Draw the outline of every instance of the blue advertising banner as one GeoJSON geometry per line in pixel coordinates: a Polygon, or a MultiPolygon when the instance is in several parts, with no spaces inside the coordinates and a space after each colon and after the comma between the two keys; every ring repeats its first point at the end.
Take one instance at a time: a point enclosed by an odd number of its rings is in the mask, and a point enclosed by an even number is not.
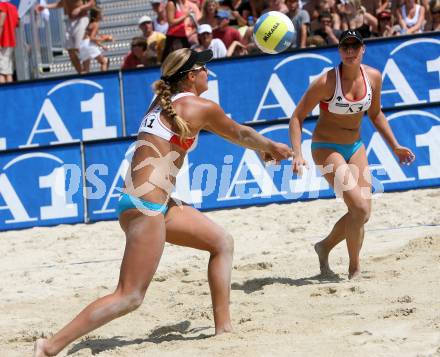
{"type": "Polygon", "coordinates": [[[125,175],[129,166],[134,149],[135,138],[127,139],[110,142],[94,143],[89,143],[85,145],[85,157],[86,191],[88,218],[92,221],[96,221],[110,219],[115,219],[117,215],[116,209],[119,195],[123,186],[125,175]]]}
{"type": "Polygon", "coordinates": [[[47,148],[43,150],[34,149],[18,151],[0,154],[0,230],[5,230],[37,226],[45,226],[66,223],[76,223],[84,221],[84,212],[81,173],[81,156],[79,144],[61,147],[47,148]]]}
{"type": "Polygon", "coordinates": [[[102,74],[63,80],[53,80],[15,84],[0,87],[1,128],[0,133],[0,150],[30,147],[51,144],[67,143],[82,140],[91,140],[117,137],[122,135],[122,128],[120,94],[118,73],[102,74]]]}
{"type": "MultiPolygon", "coordinates": [[[[239,122],[254,122],[289,118],[310,83],[321,74],[339,64],[340,60],[337,48],[314,48],[281,54],[213,61],[209,66],[209,90],[202,95],[219,103],[230,116],[239,122]]],[[[436,102],[440,102],[440,32],[421,36],[401,37],[384,40],[367,41],[364,63],[378,69],[382,74],[383,79],[382,98],[382,106],[386,108],[436,102]]],[[[127,124],[127,135],[136,133],[142,117],[154,97],[151,90],[152,83],[160,77],[159,70],[155,68],[141,71],[123,73],[124,99],[127,124]]],[[[318,115],[318,107],[312,113],[318,115]]]]}
{"type": "MultiPolygon", "coordinates": [[[[210,209],[322,198],[335,196],[333,191],[322,177],[319,169],[314,166],[311,153],[311,137],[316,123],[315,119],[304,122],[302,148],[303,154],[310,166],[300,178],[292,174],[291,162],[285,161],[280,165],[265,166],[254,151],[242,148],[227,142],[219,137],[205,131],[200,134],[197,147],[190,152],[177,178],[177,188],[173,196],[202,209],[210,209]]],[[[397,111],[387,111],[386,116],[396,136],[401,144],[412,149],[418,158],[412,166],[400,166],[394,155],[368,119],[364,118],[362,129],[362,139],[365,145],[373,177],[372,181],[373,189],[376,193],[387,191],[434,186],[440,186],[440,107],[427,107],[420,109],[397,111]]],[[[94,197],[88,200],[90,220],[115,219],[116,215],[117,198],[129,165],[134,148],[133,139],[108,143],[91,143],[86,145],[86,164],[88,173],[87,184],[94,197]]],[[[288,124],[284,122],[279,124],[258,123],[254,128],[262,134],[280,142],[288,143],[288,124]]]]}

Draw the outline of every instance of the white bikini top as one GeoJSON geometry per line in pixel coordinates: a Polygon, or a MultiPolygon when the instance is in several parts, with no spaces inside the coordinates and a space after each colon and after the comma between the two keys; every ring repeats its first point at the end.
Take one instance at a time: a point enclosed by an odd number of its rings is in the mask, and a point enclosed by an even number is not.
{"type": "Polygon", "coordinates": [[[421,6],[417,4],[415,4],[415,8],[416,8],[414,17],[412,18],[410,18],[407,16],[406,7],[404,4],[402,7],[402,16],[404,20],[404,21],[408,27],[412,27],[413,26],[418,22],[420,9],[421,6]]]}
{"type": "Polygon", "coordinates": [[[372,95],[372,90],[370,82],[364,70],[362,64],[360,68],[364,81],[365,94],[362,98],[354,100],[350,100],[345,97],[343,92],[341,80],[342,64],[335,68],[336,78],[336,83],[334,95],[330,101],[320,101],[320,109],[328,111],[335,114],[345,115],[349,115],[359,113],[368,110],[371,105],[372,95]]]}
{"type": "MultiPolygon", "coordinates": [[[[159,104],[157,105],[149,111],[144,117],[141,123],[139,128],[138,133],[143,132],[151,134],[162,138],[167,141],[179,146],[185,150],[188,150],[193,144],[197,137],[193,137],[182,140],[179,135],[175,133],[162,123],[160,116],[162,109],[159,104]]],[[[171,101],[173,102],[183,97],[189,96],[193,96],[196,94],[189,92],[183,92],[172,96],[171,101]]]]}

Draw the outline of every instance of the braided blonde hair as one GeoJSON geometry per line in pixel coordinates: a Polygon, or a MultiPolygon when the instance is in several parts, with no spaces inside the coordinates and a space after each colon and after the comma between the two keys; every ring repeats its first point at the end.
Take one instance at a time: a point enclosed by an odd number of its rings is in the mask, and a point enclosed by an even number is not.
{"type": "MultiPolygon", "coordinates": [[[[157,101],[164,112],[171,120],[176,130],[175,130],[183,140],[190,136],[190,130],[187,122],[177,114],[172,105],[171,95],[178,92],[178,87],[179,81],[171,83],[161,79],[153,83],[153,88],[154,92],[157,96],[157,101]]],[[[189,58],[192,52],[187,48],[183,48],[172,52],[167,56],[161,67],[161,71],[162,77],[169,77],[178,71],[189,58]]]]}

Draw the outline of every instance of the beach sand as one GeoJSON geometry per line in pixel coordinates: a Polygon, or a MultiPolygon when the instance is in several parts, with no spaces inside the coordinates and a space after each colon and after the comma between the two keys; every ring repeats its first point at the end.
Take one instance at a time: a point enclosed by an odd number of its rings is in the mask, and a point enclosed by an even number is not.
{"type": "MultiPolygon", "coordinates": [[[[234,332],[215,337],[206,269],[209,255],[205,252],[167,245],[160,265],[142,306],[138,310],[99,329],[68,346],[59,356],[241,356],[440,356],[440,188],[382,194],[374,200],[372,216],[366,227],[366,235],[362,252],[362,277],[354,281],[347,280],[348,260],[345,243],[341,243],[330,255],[330,265],[340,277],[331,281],[319,277],[319,267],[313,244],[325,236],[339,217],[345,213],[344,203],[333,199],[216,211],[206,214],[234,235],[235,249],[232,276],[231,308],[234,332]]],[[[117,221],[82,224],[4,232],[0,234],[0,357],[31,356],[33,343],[36,337],[53,333],[72,318],[91,301],[112,291],[117,281],[125,239],[117,221]]]]}

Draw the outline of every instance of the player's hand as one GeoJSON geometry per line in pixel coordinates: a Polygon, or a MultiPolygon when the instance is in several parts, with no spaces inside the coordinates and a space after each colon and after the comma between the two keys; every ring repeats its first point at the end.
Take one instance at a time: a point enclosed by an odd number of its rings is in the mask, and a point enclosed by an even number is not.
{"type": "Polygon", "coordinates": [[[302,156],[302,155],[294,157],[294,158],[292,162],[292,169],[294,173],[301,176],[303,173],[303,167],[309,168],[308,167],[308,165],[306,161],[302,156]]]}
{"type": "Polygon", "coordinates": [[[288,159],[294,156],[293,152],[289,146],[285,144],[277,142],[272,142],[271,146],[270,151],[264,153],[264,157],[263,160],[268,161],[275,161],[275,163],[279,163],[281,160],[288,159]],[[267,159],[269,160],[264,160],[267,159]]]}
{"type": "Polygon", "coordinates": [[[36,12],[41,13],[44,9],[45,11],[46,7],[42,5],[41,6],[40,4],[35,7],[36,12]]]}
{"type": "Polygon", "coordinates": [[[395,154],[399,159],[400,164],[405,165],[410,165],[415,159],[416,158],[414,153],[409,149],[405,147],[401,146],[398,146],[393,149],[393,151],[395,154]]]}

